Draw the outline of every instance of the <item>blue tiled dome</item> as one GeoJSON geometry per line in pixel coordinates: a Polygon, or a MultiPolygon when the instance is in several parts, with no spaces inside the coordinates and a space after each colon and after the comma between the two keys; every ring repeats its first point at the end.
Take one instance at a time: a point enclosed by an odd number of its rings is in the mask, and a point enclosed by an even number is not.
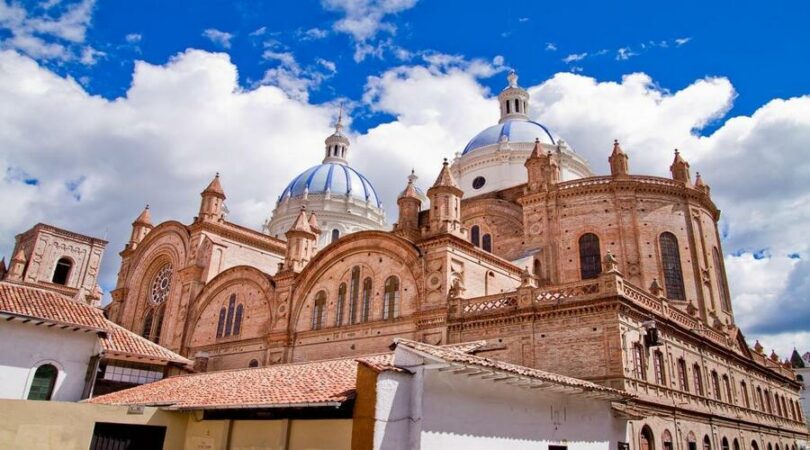
{"type": "Polygon", "coordinates": [[[482,131],[471,140],[464,149],[463,154],[466,154],[479,148],[499,143],[503,135],[507,137],[509,142],[514,142],[533,143],[537,137],[541,143],[552,145],[556,145],[558,138],[551,133],[546,127],[537,122],[526,120],[508,120],[503,123],[492,126],[482,131]]]}
{"type": "Polygon", "coordinates": [[[333,163],[324,163],[310,168],[293,179],[283,191],[280,197],[280,201],[288,196],[293,197],[304,196],[305,189],[310,194],[323,194],[329,191],[332,196],[349,196],[362,201],[368,201],[377,207],[381,207],[381,202],[375,190],[366,177],[345,164],[333,163]]]}

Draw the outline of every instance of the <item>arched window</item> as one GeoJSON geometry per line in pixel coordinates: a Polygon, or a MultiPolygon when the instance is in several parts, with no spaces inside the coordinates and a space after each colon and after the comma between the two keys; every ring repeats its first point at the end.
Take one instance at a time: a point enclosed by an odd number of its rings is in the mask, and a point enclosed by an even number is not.
{"type": "Polygon", "coordinates": [[[372,282],[371,278],[364,278],[363,286],[362,301],[361,322],[367,322],[370,318],[372,287],[372,282]]]}
{"type": "Polygon", "coordinates": [[[663,450],[673,450],[673,446],[672,437],[670,431],[665,429],[663,433],[662,434],[662,444],[663,450]]]}
{"type": "Polygon", "coordinates": [[[685,300],[685,292],[678,244],[676,236],[668,231],[660,235],[659,241],[665,282],[666,295],[668,299],[685,300]]]}
{"type": "Polygon", "coordinates": [[[693,432],[691,431],[690,431],[687,436],[687,449],[690,450],[697,450],[697,447],[696,438],[693,432]]]}
{"type": "Polygon", "coordinates": [[[347,290],[346,283],[341,283],[338,289],[338,296],[336,306],[336,311],[335,326],[341,326],[343,322],[343,314],[347,290]]]}
{"type": "Polygon", "coordinates": [[[36,369],[29,391],[27,398],[29,400],[50,400],[52,396],[58,374],[58,370],[53,364],[43,364],[36,369]]]}
{"type": "Polygon", "coordinates": [[[715,270],[715,276],[718,288],[718,293],[722,307],[726,311],[730,311],[731,307],[730,300],[726,288],[725,278],[723,275],[721,258],[717,247],[713,247],[713,262],[715,270]]]}
{"type": "Polygon", "coordinates": [[[233,330],[233,335],[239,335],[241,331],[241,326],[244,309],[242,304],[239,304],[236,309],[233,330]]]}
{"type": "Polygon", "coordinates": [[[219,338],[223,337],[225,323],[226,315],[226,309],[224,306],[220,309],[217,328],[216,337],[219,338]]]}
{"type": "Polygon", "coordinates": [[[765,401],[765,407],[766,411],[768,414],[772,414],[773,412],[771,395],[769,391],[765,389],[764,393],[765,401]]]}
{"type": "Polygon", "coordinates": [[[644,356],[644,350],[643,346],[639,343],[635,343],[633,347],[633,355],[635,374],[637,379],[644,380],[646,381],[646,366],[644,356]]]}
{"type": "Polygon", "coordinates": [[[640,446],[640,450],[655,450],[654,445],[654,437],[652,432],[649,426],[645,425],[642,429],[639,438],[640,446]]]}
{"type": "Polygon", "coordinates": [[[172,268],[171,264],[164,264],[157,272],[151,284],[149,299],[153,305],[158,305],[164,303],[167,299],[171,288],[172,268]]]}
{"type": "Polygon", "coordinates": [[[773,450],[772,444],[770,443],[767,444],[767,449],[769,450],[773,450]]]}
{"type": "Polygon", "coordinates": [[[685,392],[689,392],[688,378],[686,364],[685,360],[683,358],[679,358],[677,363],[679,384],[680,388],[685,392]]]}
{"type": "Polygon", "coordinates": [[[720,384],[718,375],[716,371],[712,371],[711,374],[712,387],[714,395],[714,397],[718,400],[722,400],[721,392],[720,388],[720,384]]]}
{"type": "Polygon", "coordinates": [[[150,339],[154,318],[154,310],[150,308],[147,312],[144,319],[141,336],[147,339],[150,339]]]}
{"type": "Polygon", "coordinates": [[[229,337],[232,333],[233,327],[233,322],[235,310],[236,297],[233,293],[229,298],[226,318],[225,331],[224,335],[229,337]]]}
{"type": "Polygon", "coordinates": [[[321,329],[325,322],[325,318],[326,292],[322,290],[317,293],[315,297],[312,316],[312,329],[315,330],[321,329]]]}
{"type": "Polygon", "coordinates": [[[55,267],[52,279],[52,282],[56,284],[65,285],[67,284],[73,263],[69,258],[63,257],[58,260],[55,267]]]}
{"type": "Polygon", "coordinates": [[[157,308],[155,316],[155,324],[151,340],[157,344],[159,344],[161,335],[164,316],[165,307],[162,305],[157,308]]]}
{"type": "Polygon", "coordinates": [[[580,270],[582,279],[589,279],[597,277],[601,272],[600,245],[598,236],[592,233],[583,234],[579,239],[580,270]]]}
{"type": "Polygon", "coordinates": [[[483,235],[482,240],[482,248],[483,250],[488,252],[492,252],[492,239],[491,235],[488,233],[483,235]]]}
{"type": "Polygon", "coordinates": [[[254,359],[251,359],[248,366],[250,368],[255,368],[259,366],[259,364],[258,360],[254,359]]]}
{"type": "Polygon", "coordinates": [[[705,435],[703,439],[703,450],[711,450],[711,443],[710,439],[708,435],[705,435]]]}
{"type": "Polygon", "coordinates": [[[509,100],[506,100],[505,105],[506,103],[506,113],[509,114],[511,113],[510,104],[509,100]]]}
{"type": "Polygon", "coordinates": [[[337,241],[340,237],[340,231],[337,229],[333,229],[331,235],[331,242],[333,242],[337,241]]]}
{"type": "Polygon", "coordinates": [[[697,364],[693,364],[693,373],[694,377],[695,393],[701,396],[704,396],[704,391],[702,378],[701,367],[697,364]]]}
{"type": "Polygon", "coordinates": [[[733,395],[731,387],[730,380],[727,374],[724,374],[722,378],[723,378],[723,383],[726,395],[726,401],[729,403],[734,403],[733,395]]]}
{"type": "Polygon", "coordinates": [[[751,450],[759,450],[759,448],[758,443],[754,440],[752,440],[751,445],[751,450]]]}
{"type": "Polygon", "coordinates": [[[383,307],[383,318],[384,320],[396,318],[399,314],[399,309],[400,287],[398,278],[394,276],[391,276],[386,279],[384,288],[385,288],[383,307]]]}
{"type": "Polygon", "coordinates": [[[541,263],[539,259],[534,259],[533,264],[533,273],[535,277],[541,277],[541,263]]]}
{"type": "Polygon", "coordinates": [[[750,402],[748,390],[745,381],[741,381],[740,386],[742,395],[743,403],[746,408],[750,408],[750,402]]]}
{"type": "Polygon", "coordinates": [[[730,450],[729,443],[728,439],[725,437],[723,437],[721,441],[721,449],[724,450],[730,450]]]}
{"type": "Polygon", "coordinates": [[[733,450],[741,450],[740,447],[739,442],[737,438],[734,438],[733,441],[733,450]]]}
{"type": "Polygon", "coordinates": [[[654,358],[653,360],[656,383],[662,386],[666,386],[665,368],[664,357],[661,351],[656,350],[654,354],[654,358]]]}
{"type": "Polygon", "coordinates": [[[514,99],[514,102],[515,112],[520,112],[520,104],[518,99],[514,99]]]}
{"type": "Polygon", "coordinates": [[[471,227],[470,238],[472,244],[477,247],[480,247],[480,227],[477,225],[475,225],[471,227]]]}
{"type": "Polygon", "coordinates": [[[359,295],[359,289],[360,270],[358,266],[354,266],[351,273],[350,292],[349,314],[350,320],[348,321],[352,324],[357,323],[357,306],[359,295]]]}
{"type": "Polygon", "coordinates": [[[756,390],[756,395],[757,393],[756,400],[757,400],[759,409],[764,412],[765,410],[765,404],[761,387],[757,387],[756,390]]]}

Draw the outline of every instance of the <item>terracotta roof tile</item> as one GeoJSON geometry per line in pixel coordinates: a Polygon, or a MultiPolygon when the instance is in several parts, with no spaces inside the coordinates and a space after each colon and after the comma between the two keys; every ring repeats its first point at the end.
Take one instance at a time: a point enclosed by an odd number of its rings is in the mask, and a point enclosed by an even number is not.
{"type": "Polygon", "coordinates": [[[444,361],[462,364],[501,372],[505,372],[520,376],[567,387],[579,388],[585,391],[602,392],[624,397],[630,397],[628,393],[591,382],[527,367],[469,354],[451,347],[440,347],[396,337],[395,342],[397,346],[404,346],[415,351],[444,361]]]}
{"type": "MultiPolygon", "coordinates": [[[[356,378],[357,362],[351,358],[324,361],[277,365],[261,368],[244,369],[178,376],[94,398],[88,402],[103,404],[130,404],[163,406],[173,409],[207,409],[280,407],[289,406],[323,406],[340,404],[354,397],[356,378]]],[[[375,364],[388,364],[392,358],[391,354],[368,356],[375,364]]]]}
{"type": "Polygon", "coordinates": [[[87,328],[107,334],[100,338],[103,347],[110,357],[125,356],[191,365],[191,361],[107,320],[100,309],[77,301],[69,297],[52,291],[10,282],[0,282],[0,312],[18,316],[35,318],[47,321],[87,328]]]}

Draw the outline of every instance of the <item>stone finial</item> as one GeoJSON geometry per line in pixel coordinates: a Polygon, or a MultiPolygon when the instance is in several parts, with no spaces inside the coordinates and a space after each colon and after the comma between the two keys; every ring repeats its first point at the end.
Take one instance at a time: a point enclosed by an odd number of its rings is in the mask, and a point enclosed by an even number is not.
{"type": "Polygon", "coordinates": [[[210,194],[218,196],[223,199],[225,198],[225,194],[220,182],[220,175],[218,171],[214,178],[205,189],[201,194],[201,195],[205,196],[205,194],[210,194]]]}
{"type": "Polygon", "coordinates": [[[710,188],[704,181],[699,171],[698,173],[697,171],[694,187],[699,190],[702,191],[708,195],[710,192],[710,188]]]}
{"type": "Polygon", "coordinates": [[[779,358],[778,354],[776,354],[775,350],[772,349],[772,353],[771,353],[769,358],[773,361],[778,363],[779,362],[779,358]]]}
{"type": "Polygon", "coordinates": [[[146,225],[152,225],[151,218],[150,207],[148,203],[144,209],[136,219],[133,223],[133,225],[137,224],[146,225]]]}
{"type": "Polygon", "coordinates": [[[533,274],[529,271],[528,267],[524,267],[524,269],[521,274],[521,283],[520,287],[535,287],[535,278],[533,274]]]}
{"type": "Polygon", "coordinates": [[[298,215],[292,225],[289,231],[296,231],[310,233],[314,233],[309,223],[309,219],[307,218],[306,211],[305,207],[302,207],[298,215]]]}
{"type": "Polygon", "coordinates": [[[675,149],[675,156],[672,164],[670,168],[671,173],[674,180],[679,181],[684,183],[688,186],[692,184],[689,168],[689,163],[681,157],[679,150],[675,149]]]}
{"type": "Polygon", "coordinates": [[[698,309],[691,300],[687,303],[686,309],[688,314],[693,317],[697,317],[698,309]]]}
{"type": "Polygon", "coordinates": [[[421,199],[419,193],[416,188],[414,182],[418,178],[415,174],[415,171],[412,169],[411,173],[408,177],[408,182],[405,188],[398,197],[398,199],[407,198],[413,198],[421,202],[421,199]]]}
{"type": "Polygon", "coordinates": [[[629,171],[628,164],[629,157],[623,152],[618,140],[614,140],[613,150],[609,158],[608,157],[611,170],[611,175],[615,177],[622,177],[627,176],[629,171]]]}
{"type": "Polygon", "coordinates": [[[607,251],[607,252],[603,258],[603,271],[606,273],[618,273],[618,262],[616,258],[611,251],[607,251]]]}
{"type": "Polygon", "coordinates": [[[310,215],[308,223],[312,232],[316,233],[317,234],[321,234],[321,229],[318,224],[316,215],[314,212],[310,215]]]}
{"type": "Polygon", "coordinates": [[[510,71],[507,77],[508,85],[508,87],[513,88],[517,88],[518,86],[518,76],[514,70],[510,71]]]}
{"type": "Polygon", "coordinates": [[[657,278],[653,278],[652,282],[649,288],[650,294],[651,292],[654,296],[659,297],[663,296],[664,291],[659,282],[657,278]]]}
{"type": "Polygon", "coordinates": [[[448,299],[456,299],[461,298],[465,290],[459,278],[454,278],[448,290],[448,299]]]}
{"type": "Polygon", "coordinates": [[[753,348],[755,352],[761,355],[764,354],[764,348],[760,343],[757,339],[753,348]]]}
{"type": "Polygon", "coordinates": [[[6,275],[6,279],[13,281],[22,281],[27,260],[24,252],[22,248],[20,248],[11,259],[8,271],[6,275]]]}
{"type": "Polygon", "coordinates": [[[449,168],[449,163],[446,157],[443,160],[442,168],[433,186],[434,187],[449,187],[459,189],[459,188],[449,168]]]}

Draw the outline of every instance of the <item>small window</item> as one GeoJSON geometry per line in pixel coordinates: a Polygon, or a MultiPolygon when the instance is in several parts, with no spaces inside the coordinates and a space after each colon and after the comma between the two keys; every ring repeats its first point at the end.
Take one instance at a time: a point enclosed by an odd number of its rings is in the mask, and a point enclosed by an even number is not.
{"type": "Polygon", "coordinates": [[[471,242],[474,246],[479,247],[480,245],[480,227],[477,225],[475,225],[471,227],[470,238],[471,242]]]}
{"type": "Polygon", "coordinates": [[[486,183],[486,179],[481,176],[477,176],[472,182],[472,187],[477,190],[477,189],[481,189],[486,183]]]}
{"type": "Polygon", "coordinates": [[[337,241],[340,237],[340,231],[337,229],[333,229],[331,235],[331,242],[333,242],[337,241]]]}
{"type": "Polygon", "coordinates": [[[383,319],[386,320],[396,318],[399,314],[399,298],[400,296],[399,281],[398,277],[392,276],[386,279],[384,287],[385,291],[383,305],[383,319]]]}
{"type": "Polygon", "coordinates": [[[53,364],[45,364],[38,367],[34,375],[27,399],[30,400],[51,400],[59,370],[53,364]]]}
{"type": "Polygon", "coordinates": [[[353,266],[351,274],[350,292],[349,311],[349,318],[348,323],[353,324],[357,323],[357,310],[360,286],[360,268],[357,266],[353,266]]]}
{"type": "Polygon", "coordinates": [[[596,278],[601,272],[601,258],[599,238],[594,233],[588,233],[583,235],[579,239],[579,249],[580,261],[581,279],[587,279],[596,278]]]}
{"type": "Polygon", "coordinates": [[[335,315],[336,313],[335,324],[337,326],[341,326],[343,323],[343,318],[347,287],[346,288],[346,283],[341,283],[338,290],[338,296],[336,306],[335,315]]]}
{"type": "Polygon", "coordinates": [[[681,389],[685,392],[689,392],[688,378],[686,364],[685,360],[683,358],[679,358],[677,366],[678,366],[678,370],[679,384],[681,389]]]}
{"type": "Polygon", "coordinates": [[[640,435],[640,450],[655,450],[654,445],[654,437],[652,432],[649,426],[645,425],[642,429],[640,435]]]}
{"type": "Polygon", "coordinates": [[[216,336],[217,338],[221,338],[223,335],[224,331],[224,327],[226,316],[226,309],[227,308],[223,307],[220,310],[219,315],[216,336]]]}
{"type": "Polygon", "coordinates": [[[363,283],[362,302],[361,318],[361,322],[365,322],[370,320],[371,303],[372,287],[372,282],[371,278],[365,278],[363,283]]]}
{"type": "Polygon", "coordinates": [[[695,388],[695,394],[702,396],[704,396],[704,391],[702,378],[701,367],[696,363],[693,367],[694,382],[695,388]]]}
{"type": "Polygon", "coordinates": [[[703,450],[711,450],[711,443],[710,439],[708,435],[705,435],[703,441],[703,450]]]}
{"type": "Polygon", "coordinates": [[[58,260],[55,268],[52,280],[53,283],[62,285],[66,285],[68,281],[72,266],[72,261],[68,258],[62,258],[58,260]]]}
{"type": "Polygon", "coordinates": [[[492,252],[492,238],[490,234],[484,234],[482,238],[482,248],[483,250],[488,252],[492,252]]]}
{"type": "Polygon", "coordinates": [[[259,366],[259,364],[258,360],[254,359],[252,359],[249,363],[248,367],[251,368],[255,368],[259,366]]]}
{"type": "Polygon", "coordinates": [[[665,371],[665,366],[663,353],[660,351],[656,351],[654,354],[654,368],[656,383],[662,386],[666,386],[665,371]]]}
{"type": "Polygon", "coordinates": [[[518,99],[514,99],[514,102],[515,112],[518,113],[520,112],[520,103],[518,99]]]}
{"type": "Polygon", "coordinates": [[[317,330],[321,328],[325,324],[325,320],[326,292],[322,290],[317,293],[315,297],[313,308],[312,317],[312,329],[317,330]]]}
{"type": "Polygon", "coordinates": [[[511,113],[510,104],[509,100],[506,100],[505,104],[506,106],[506,113],[509,114],[511,113]]]}
{"type": "Polygon", "coordinates": [[[642,345],[636,342],[633,347],[633,357],[635,374],[637,379],[646,381],[646,366],[644,356],[644,349],[642,345]]]}
{"type": "Polygon", "coordinates": [[[662,434],[662,444],[663,450],[673,450],[673,447],[672,436],[669,430],[665,430],[662,434]]]}
{"type": "Polygon", "coordinates": [[[668,299],[682,300],[686,300],[679,250],[677,239],[674,234],[667,232],[660,235],[659,241],[665,282],[666,295],[668,299]]]}
{"type": "Polygon", "coordinates": [[[729,442],[727,438],[725,437],[723,437],[721,441],[721,449],[724,450],[730,450],[729,442]]]}
{"type": "Polygon", "coordinates": [[[242,304],[239,304],[236,309],[236,312],[234,322],[233,331],[233,335],[239,335],[241,331],[241,326],[244,309],[242,304]]]}

